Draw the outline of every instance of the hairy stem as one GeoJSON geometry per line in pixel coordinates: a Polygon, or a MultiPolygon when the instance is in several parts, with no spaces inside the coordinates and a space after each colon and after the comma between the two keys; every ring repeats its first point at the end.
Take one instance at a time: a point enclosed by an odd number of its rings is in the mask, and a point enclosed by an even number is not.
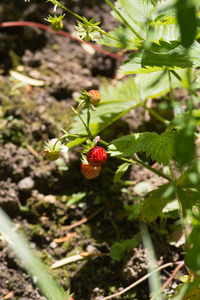
{"type": "MultiPolygon", "coordinates": [[[[175,102],[174,93],[173,92],[172,83],[171,74],[169,70],[168,71],[168,76],[170,88],[170,93],[172,104],[176,103],[175,102]]],[[[174,116],[176,117],[177,116],[176,112],[174,112],[174,116]]]]}
{"type": "Polygon", "coordinates": [[[157,120],[166,125],[169,125],[170,122],[162,117],[152,109],[147,107],[146,105],[145,108],[145,109],[149,111],[149,113],[157,119],[157,120]]]}
{"type": "Polygon", "coordinates": [[[83,18],[69,9],[62,5],[58,2],[56,0],[56,5],[60,7],[64,10],[65,10],[77,18],[78,18],[83,21],[84,21],[84,18],[83,18]]]}
{"type": "MultiPolygon", "coordinates": [[[[176,71],[172,70],[169,71],[182,83],[183,83],[183,80],[182,79],[176,71]]],[[[199,96],[195,91],[190,88],[188,89],[190,93],[192,93],[200,102],[200,97],[199,96]]]]}
{"type": "Polygon", "coordinates": [[[120,40],[115,37],[111,36],[110,34],[103,30],[100,30],[99,33],[100,33],[107,36],[112,39],[117,40],[115,41],[120,42],[120,40]]]}
{"type": "Polygon", "coordinates": [[[57,139],[53,146],[53,151],[54,151],[57,143],[63,139],[68,136],[68,133],[67,133],[61,137],[57,139]]]}
{"type": "Polygon", "coordinates": [[[121,14],[109,0],[105,0],[107,3],[112,9],[113,10],[114,10],[123,21],[126,26],[137,36],[139,40],[143,40],[143,39],[135,30],[126,20],[121,14]]]}

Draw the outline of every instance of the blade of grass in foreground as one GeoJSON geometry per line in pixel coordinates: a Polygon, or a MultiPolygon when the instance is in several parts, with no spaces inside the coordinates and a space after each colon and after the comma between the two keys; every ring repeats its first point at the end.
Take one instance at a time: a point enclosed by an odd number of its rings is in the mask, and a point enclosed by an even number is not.
{"type": "Polygon", "coordinates": [[[68,296],[65,296],[63,291],[61,287],[54,281],[50,274],[49,274],[40,260],[34,253],[31,249],[28,244],[20,234],[16,232],[16,228],[12,222],[0,207],[0,231],[3,236],[9,245],[13,250],[24,266],[29,274],[31,275],[33,281],[39,288],[42,294],[49,300],[68,300],[68,296]]]}

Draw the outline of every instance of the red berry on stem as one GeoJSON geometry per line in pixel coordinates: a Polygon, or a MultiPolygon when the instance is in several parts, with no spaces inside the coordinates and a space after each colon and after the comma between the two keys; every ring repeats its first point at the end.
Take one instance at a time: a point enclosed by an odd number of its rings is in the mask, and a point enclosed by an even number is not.
{"type": "Polygon", "coordinates": [[[103,147],[95,146],[86,154],[86,158],[90,166],[96,167],[100,166],[106,162],[107,158],[107,152],[102,148],[103,147]]]}
{"type": "Polygon", "coordinates": [[[90,97],[91,104],[96,105],[98,104],[101,98],[101,96],[98,90],[91,90],[87,93],[91,96],[90,97]]]}
{"type": "Polygon", "coordinates": [[[81,167],[81,171],[86,178],[89,179],[93,179],[99,176],[101,169],[100,165],[99,167],[94,167],[88,164],[82,164],[81,167]]]}

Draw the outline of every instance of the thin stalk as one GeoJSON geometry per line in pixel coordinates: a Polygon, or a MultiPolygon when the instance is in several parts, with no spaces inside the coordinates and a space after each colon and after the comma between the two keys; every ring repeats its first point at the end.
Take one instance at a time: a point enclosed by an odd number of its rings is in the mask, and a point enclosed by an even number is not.
{"type": "MultiPolygon", "coordinates": [[[[178,73],[177,75],[177,72],[173,70],[170,70],[171,73],[182,83],[183,83],[183,81],[181,77],[180,77],[178,73]]],[[[190,88],[189,89],[188,88],[189,92],[193,94],[193,96],[195,96],[200,102],[200,98],[198,94],[190,88]]]]}
{"type": "Polygon", "coordinates": [[[187,239],[187,234],[186,225],[184,220],[183,211],[182,205],[180,199],[178,195],[178,193],[176,193],[176,197],[178,201],[179,206],[180,216],[182,220],[183,227],[185,236],[185,242],[187,239]]]}
{"type": "Polygon", "coordinates": [[[89,136],[89,137],[93,137],[93,136],[89,128],[86,124],[83,119],[80,115],[81,114],[77,113],[78,116],[82,122],[85,127],[87,132],[89,136]]]}
{"type": "Polygon", "coordinates": [[[62,5],[58,2],[55,4],[58,5],[60,7],[64,10],[65,10],[77,18],[78,18],[83,21],[85,21],[84,18],[75,13],[69,9],[62,5]]]}
{"type": "Polygon", "coordinates": [[[173,172],[170,161],[169,161],[168,165],[171,177],[174,182],[176,179],[173,173],[173,172]]]}
{"type": "MultiPolygon", "coordinates": [[[[168,76],[170,88],[170,93],[172,104],[176,103],[175,102],[175,100],[172,86],[172,82],[170,70],[168,70],[168,76]]],[[[176,117],[177,116],[176,112],[174,112],[174,116],[176,117]]]]}
{"type": "Polygon", "coordinates": [[[111,36],[110,34],[103,30],[99,30],[99,34],[100,33],[107,36],[112,39],[117,40],[115,41],[122,42],[120,40],[115,37],[111,36]]]}
{"type": "Polygon", "coordinates": [[[107,3],[112,9],[113,10],[114,10],[123,21],[126,26],[137,36],[139,40],[143,40],[143,39],[135,30],[126,20],[121,14],[109,0],[105,0],[107,3]]]}
{"type": "MultiPolygon", "coordinates": [[[[178,193],[176,193],[176,197],[178,201],[180,214],[182,220],[185,236],[186,239],[187,233],[186,228],[184,220],[183,211],[182,205],[180,199],[178,195],[178,193]]],[[[170,172],[172,179],[173,183],[176,179],[175,176],[174,176],[170,162],[168,163],[170,164],[168,164],[170,172]]]]}
{"type": "MultiPolygon", "coordinates": [[[[69,9],[64,6],[63,6],[59,3],[55,4],[57,5],[68,12],[81,20],[85,23],[86,23],[86,21],[89,25],[89,22],[87,22],[88,21],[79,15],[75,13],[69,9]]],[[[100,30],[99,32],[105,35],[106,35],[111,38],[119,42],[120,42],[120,40],[112,36],[103,30],[100,30]]]]}
{"type": "Polygon", "coordinates": [[[63,139],[68,136],[68,133],[66,134],[61,137],[57,139],[53,146],[53,151],[54,151],[57,143],[63,139]]]}
{"type": "Polygon", "coordinates": [[[151,115],[154,116],[157,120],[166,125],[169,125],[170,122],[162,117],[152,109],[145,106],[145,109],[148,110],[151,115]]]}
{"type": "Polygon", "coordinates": [[[172,180],[171,178],[157,170],[152,168],[152,167],[148,165],[142,161],[138,160],[137,158],[133,157],[131,159],[127,159],[122,157],[121,159],[120,157],[121,160],[131,163],[135,162],[141,165],[145,168],[149,170],[159,176],[162,177],[171,182],[172,180]]]}
{"type": "Polygon", "coordinates": [[[143,277],[132,284],[121,291],[117,293],[106,297],[101,300],[105,300],[113,298],[121,295],[128,291],[139,284],[147,279],[155,273],[163,269],[169,267],[171,267],[175,264],[171,262],[169,263],[167,263],[159,267],[155,270],[150,273],[149,273],[143,277]]]}
{"type": "Polygon", "coordinates": [[[87,126],[89,129],[90,119],[90,110],[88,106],[87,108],[87,126]]]}

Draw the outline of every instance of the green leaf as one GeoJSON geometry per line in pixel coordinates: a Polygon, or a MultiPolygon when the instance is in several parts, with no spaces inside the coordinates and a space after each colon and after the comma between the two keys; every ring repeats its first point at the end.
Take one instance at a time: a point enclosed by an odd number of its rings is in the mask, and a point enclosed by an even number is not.
{"type": "Polygon", "coordinates": [[[164,165],[168,164],[169,160],[174,158],[175,152],[175,141],[177,133],[175,132],[172,132],[168,133],[164,133],[159,136],[157,133],[146,133],[142,134],[141,141],[141,150],[145,152],[147,156],[151,156],[151,158],[154,162],[154,160],[160,164],[164,164],[164,165]]]}
{"type": "Polygon", "coordinates": [[[136,203],[133,205],[125,205],[124,208],[127,214],[127,218],[129,221],[133,221],[137,220],[140,214],[141,210],[140,211],[142,204],[143,203],[136,203]]]}
{"type": "Polygon", "coordinates": [[[117,242],[112,245],[110,251],[110,255],[113,260],[120,261],[122,259],[125,252],[129,247],[136,247],[138,243],[133,239],[128,239],[121,242],[117,242]]]}
{"type": "MultiPolygon", "coordinates": [[[[185,68],[189,66],[192,66],[192,62],[188,59],[185,53],[185,49],[182,47],[178,41],[171,41],[170,43],[163,40],[159,40],[159,44],[155,43],[152,43],[150,48],[146,49],[142,49],[139,53],[134,53],[130,55],[128,60],[125,61],[123,65],[118,72],[126,74],[145,73],[153,72],[161,70],[170,69],[175,69],[185,68]]],[[[191,52],[192,56],[194,53],[191,52]]]]}
{"type": "Polygon", "coordinates": [[[195,205],[200,198],[200,192],[198,191],[196,191],[188,192],[183,189],[179,188],[177,190],[177,194],[181,203],[183,212],[183,216],[186,217],[187,215],[188,210],[191,210],[191,212],[194,205],[195,205]]]}
{"type": "Polygon", "coordinates": [[[178,132],[175,144],[175,155],[177,159],[178,166],[180,167],[191,162],[194,155],[195,155],[195,151],[196,149],[194,137],[195,123],[195,119],[192,114],[192,112],[191,111],[188,115],[184,115],[186,116],[184,124],[181,130],[178,132]]]}
{"type": "Polygon", "coordinates": [[[123,163],[123,164],[119,166],[115,174],[114,178],[114,182],[115,184],[118,180],[119,182],[119,180],[127,170],[129,168],[130,164],[128,163],[123,163]]]}
{"type": "Polygon", "coordinates": [[[189,48],[192,44],[195,38],[197,30],[197,24],[195,6],[194,4],[193,6],[190,0],[179,0],[177,4],[177,16],[180,28],[181,34],[181,41],[182,45],[186,48],[189,48]]]}
{"type": "MultiPolygon", "coordinates": [[[[197,272],[197,275],[200,275],[200,253],[199,248],[200,250],[200,227],[199,218],[195,218],[194,216],[191,216],[192,222],[192,230],[188,236],[187,241],[186,255],[185,259],[188,266],[192,271],[197,272]]],[[[186,299],[194,299],[198,300],[199,299],[199,295],[198,293],[198,297],[194,298],[194,290],[191,297],[186,299]]],[[[199,291],[199,286],[198,289],[197,291],[199,291]]]]}
{"type": "MultiPolygon", "coordinates": [[[[176,300],[199,300],[200,298],[200,291],[199,287],[200,283],[200,278],[197,276],[196,275],[192,282],[188,282],[184,284],[179,288],[177,290],[176,296],[175,296],[171,299],[176,300]]],[[[195,256],[192,257],[196,257],[196,254],[200,253],[198,252],[200,251],[196,251],[195,256]]],[[[186,255],[187,257],[187,252],[186,255]]]]}
{"type": "Polygon", "coordinates": [[[134,154],[139,151],[145,151],[147,156],[151,156],[151,159],[156,161],[160,164],[168,164],[169,160],[174,158],[175,152],[175,140],[177,133],[173,131],[174,132],[164,133],[160,135],[154,132],[148,132],[140,133],[124,136],[115,140],[111,141],[111,143],[108,147],[108,151],[111,156],[123,156],[128,157],[134,154]]]}
{"type": "Polygon", "coordinates": [[[165,131],[168,132],[176,128],[184,128],[185,126],[187,127],[190,116],[192,117],[196,125],[200,126],[200,109],[198,110],[194,109],[196,110],[188,111],[176,117],[170,122],[165,131]]]}
{"type": "Polygon", "coordinates": [[[106,35],[104,35],[102,39],[98,42],[101,44],[111,47],[113,47],[125,49],[136,50],[138,47],[138,42],[135,38],[135,36],[133,32],[128,28],[120,27],[116,28],[115,27],[114,31],[110,31],[109,34],[119,40],[120,41],[117,41],[113,39],[106,35]]]}
{"type": "MultiPolygon", "coordinates": [[[[136,78],[137,78],[139,91],[140,91],[140,96],[142,100],[142,101],[148,99],[149,97],[153,98],[164,95],[165,94],[170,91],[169,90],[169,80],[167,72],[163,71],[153,72],[150,77],[149,74],[138,74],[136,78]]],[[[172,80],[172,84],[173,88],[178,87],[182,86],[181,85],[180,81],[175,77],[173,75],[172,80]]],[[[187,77],[186,76],[186,74],[185,70],[180,70],[176,72],[183,78],[187,77]]]]}
{"type": "Polygon", "coordinates": [[[112,156],[121,156],[128,157],[132,155],[141,150],[139,145],[138,147],[138,145],[140,141],[139,138],[141,134],[137,133],[139,134],[133,134],[124,136],[119,138],[112,141],[108,147],[108,153],[112,156]]]}
{"type": "Polygon", "coordinates": [[[163,209],[166,205],[168,201],[174,198],[174,188],[175,187],[170,184],[166,184],[159,187],[159,188],[148,193],[150,196],[144,200],[144,204],[142,205],[141,210],[140,219],[144,222],[151,222],[155,220],[161,213],[163,209]]]}
{"type": "Polygon", "coordinates": [[[177,186],[178,186],[182,188],[188,188],[197,189],[198,191],[200,184],[200,160],[198,159],[193,163],[192,163],[188,169],[177,179],[177,186]]]}
{"type": "MultiPolygon", "coordinates": [[[[144,101],[150,97],[155,97],[160,96],[166,94],[169,90],[169,85],[167,73],[160,72],[156,72],[150,76],[147,74],[138,74],[137,77],[130,77],[123,81],[117,83],[117,85],[111,85],[105,84],[100,87],[101,101],[97,107],[97,110],[91,113],[91,130],[94,135],[96,135],[103,130],[113,123],[126,113],[131,109],[141,105],[145,102],[144,101]]],[[[84,126],[77,116],[76,116],[69,133],[82,134],[86,133],[84,126]]],[[[72,147],[77,145],[84,141],[83,139],[77,139],[74,141],[70,141],[67,145],[68,147],[72,147]]],[[[181,85],[180,81],[173,76],[172,79],[172,86],[177,87],[181,85]]],[[[183,70],[182,70],[177,73],[184,78],[185,74],[183,70]]],[[[82,115],[83,119],[86,120],[86,112],[87,111],[83,110],[82,115]]]]}
{"type": "Polygon", "coordinates": [[[145,22],[149,21],[149,19],[151,20],[154,7],[151,0],[134,0],[134,5],[133,2],[130,0],[121,0],[121,5],[125,12],[134,19],[140,22],[145,22]]]}
{"type": "MultiPolygon", "coordinates": [[[[96,135],[104,129],[113,123],[130,110],[142,104],[140,99],[139,94],[136,83],[134,78],[130,78],[123,82],[118,82],[116,86],[110,85],[105,85],[100,88],[101,97],[101,101],[97,107],[96,110],[91,113],[90,126],[91,131],[93,135],[96,135]]],[[[70,133],[82,134],[86,134],[85,127],[77,116],[75,116],[74,121],[70,130],[70,133]]],[[[72,147],[76,145],[82,141],[78,139],[68,143],[67,146],[72,147]]],[[[87,120],[87,110],[83,110],[81,114],[83,119],[83,120],[87,120]]]]}

